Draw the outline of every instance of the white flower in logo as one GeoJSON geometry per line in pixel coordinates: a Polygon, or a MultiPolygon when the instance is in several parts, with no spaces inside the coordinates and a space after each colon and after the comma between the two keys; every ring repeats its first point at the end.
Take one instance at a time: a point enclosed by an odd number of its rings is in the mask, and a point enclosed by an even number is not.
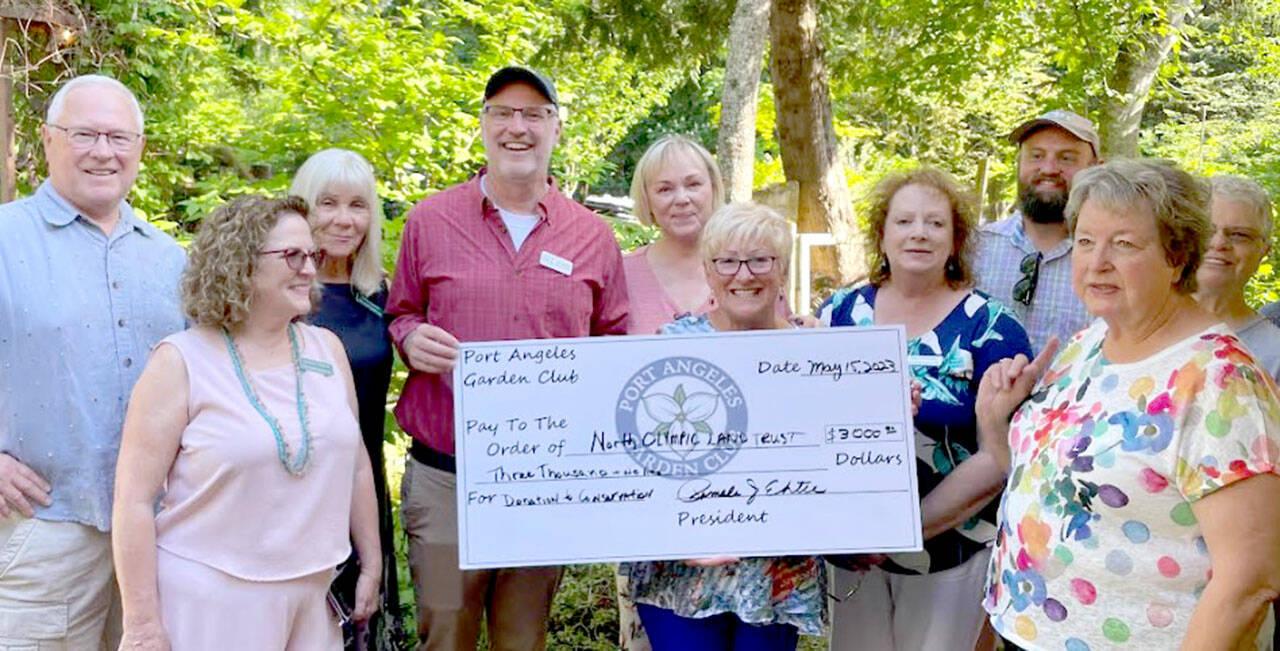
{"type": "MultiPolygon", "coordinates": [[[[654,432],[660,435],[669,435],[676,437],[694,433],[711,436],[713,431],[707,420],[716,412],[718,405],[718,395],[707,392],[698,392],[686,394],[683,384],[679,384],[671,395],[657,392],[651,393],[643,397],[643,406],[648,415],[658,423],[654,432]]],[[[695,446],[689,440],[687,445],[680,445],[685,456],[695,446]]]]}

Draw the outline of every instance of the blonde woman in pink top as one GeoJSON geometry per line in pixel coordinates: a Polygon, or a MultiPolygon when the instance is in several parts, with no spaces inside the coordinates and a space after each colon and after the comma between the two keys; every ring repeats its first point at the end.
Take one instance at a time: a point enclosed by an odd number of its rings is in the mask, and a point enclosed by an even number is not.
{"type": "Polygon", "coordinates": [[[680,135],[666,135],[650,146],[637,163],[631,187],[636,216],[644,224],[658,227],[661,233],[659,238],[651,244],[638,249],[623,258],[631,307],[629,334],[656,334],[659,327],[687,313],[702,314],[709,310],[711,296],[698,248],[703,227],[710,215],[724,203],[723,183],[718,168],[708,151],[694,140],[680,135]]]}
{"type": "MultiPolygon", "coordinates": [[[[636,216],[643,224],[658,227],[661,233],[657,240],[624,256],[623,262],[630,305],[629,334],[654,335],[664,325],[684,314],[704,314],[711,309],[711,295],[699,250],[700,235],[707,220],[724,202],[723,180],[711,154],[700,143],[681,135],[665,135],[650,146],[637,163],[631,187],[636,216]]],[[[626,578],[619,574],[620,646],[623,651],[648,651],[650,647],[633,604],[627,598],[626,578]]]]}
{"type": "MultiPolygon", "coordinates": [[[[681,135],[667,135],[655,141],[638,161],[631,185],[631,193],[637,218],[646,225],[657,226],[661,232],[657,240],[623,257],[631,310],[628,334],[653,335],[662,326],[688,314],[700,316],[710,312],[714,304],[698,249],[703,228],[710,216],[724,204],[723,182],[718,168],[710,153],[696,141],[681,135]]],[[[780,293],[777,304],[777,314],[786,319],[792,315],[786,296],[780,293]]]]}
{"type": "Polygon", "coordinates": [[[324,256],[313,243],[305,202],[295,196],[280,200],[241,196],[206,216],[193,242],[183,281],[183,309],[196,326],[158,343],[133,393],[125,421],[117,470],[112,539],[124,615],[123,649],[194,651],[236,649],[337,651],[342,648],[339,619],[326,598],[336,565],[347,558],[353,540],[361,562],[353,619],[368,619],[376,606],[381,560],[371,466],[360,437],[351,372],[342,345],[335,334],[298,320],[313,309],[317,265],[324,256]]]}

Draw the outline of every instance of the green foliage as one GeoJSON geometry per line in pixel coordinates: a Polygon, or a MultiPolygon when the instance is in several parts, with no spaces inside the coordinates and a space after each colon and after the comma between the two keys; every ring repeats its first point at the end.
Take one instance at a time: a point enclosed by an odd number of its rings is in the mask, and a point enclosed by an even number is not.
{"type": "MultiPolygon", "coordinates": [[[[539,56],[539,46],[564,36],[565,24],[552,16],[559,4],[524,0],[437,0],[369,5],[332,0],[298,1],[139,0],[129,3],[88,0],[77,6],[91,26],[75,44],[58,52],[63,65],[33,69],[21,81],[26,92],[17,109],[28,170],[41,168],[35,141],[40,111],[59,78],[101,69],[136,90],[147,114],[148,149],[131,201],[140,213],[161,224],[189,225],[230,194],[287,189],[291,172],[314,151],[333,146],[358,150],[374,165],[389,216],[396,216],[421,197],[469,177],[484,163],[477,121],[485,81],[491,71],[510,63],[536,61],[557,83],[567,118],[552,169],[568,191],[593,182],[611,166],[604,158],[620,138],[686,77],[672,68],[652,70],[611,49],[562,50],[539,56]]],[[[40,176],[27,174],[21,190],[29,193],[40,176]]],[[[388,246],[394,250],[399,228],[388,228],[388,246]]]]}
{"type": "Polygon", "coordinates": [[[563,3],[557,16],[567,26],[562,38],[549,44],[548,51],[555,52],[566,49],[588,51],[600,48],[615,49],[625,54],[628,59],[656,68],[696,69],[720,51],[735,5],[732,0],[570,0],[563,3]]]}
{"type": "Polygon", "coordinates": [[[662,103],[656,106],[628,129],[607,155],[608,174],[596,185],[595,190],[621,196],[629,196],[631,179],[637,162],[649,146],[662,136],[675,133],[691,136],[709,150],[715,150],[718,119],[713,110],[719,103],[718,91],[723,77],[723,68],[711,67],[689,75],[669,92],[662,103]]]}
{"type": "MultiPolygon", "coordinates": [[[[636,159],[662,133],[686,133],[714,150],[728,25],[735,4],[729,0],[401,0],[358,3],[334,0],[69,0],[66,7],[88,27],[69,36],[34,24],[12,36],[5,47],[14,75],[20,193],[29,193],[43,176],[38,131],[45,104],[59,82],[74,74],[105,71],[137,91],[147,115],[147,149],[131,201],[145,217],[182,237],[213,206],[238,192],[283,192],[297,166],[314,151],[337,145],[361,152],[374,164],[386,213],[384,261],[393,266],[406,209],[416,200],[471,176],[485,160],[477,126],[483,85],[490,71],[510,63],[532,63],[555,79],[565,108],[562,139],[552,165],[565,190],[626,194],[636,159]]],[[[1118,52],[1139,35],[1152,33],[1175,0],[1080,0],[1040,3],[1023,0],[832,0],[819,4],[835,127],[852,194],[858,202],[884,173],[921,164],[938,165],[976,186],[980,165],[988,169],[987,206],[1007,205],[1014,188],[1014,148],[1003,136],[1020,121],[1051,108],[1067,107],[1097,118],[1118,52]]],[[[1255,178],[1280,198],[1280,5],[1273,0],[1200,0],[1180,33],[1172,57],[1161,67],[1142,124],[1141,153],[1175,159],[1201,174],[1236,173],[1255,178]]],[[[556,607],[552,648],[612,648],[616,633],[611,574],[604,565],[570,569],[556,607]]],[[[757,188],[783,182],[771,78],[766,66],[758,96],[755,180],[757,188]]],[[[1247,291],[1254,304],[1277,300],[1280,258],[1272,254],[1247,291]]],[[[655,229],[614,219],[615,235],[625,251],[653,240],[655,229]]],[[[408,438],[388,418],[389,471],[396,486],[408,438]]],[[[391,402],[404,381],[404,369],[397,366],[391,402]]],[[[402,597],[411,597],[407,570],[402,573],[402,597]]]]}
{"type": "MultiPolygon", "coordinates": [[[[1166,82],[1156,88],[1144,119],[1141,146],[1144,154],[1175,160],[1201,175],[1238,174],[1259,181],[1275,199],[1280,196],[1280,110],[1275,100],[1280,93],[1280,7],[1274,4],[1224,1],[1206,3],[1204,12],[1194,17],[1187,29],[1180,55],[1165,71],[1166,82]]],[[[1255,306],[1280,299],[1277,290],[1277,258],[1273,232],[1272,251],[1246,289],[1246,298],[1255,306]]]]}
{"type": "Polygon", "coordinates": [[[657,228],[641,224],[637,221],[623,220],[611,220],[616,240],[623,252],[629,252],[639,247],[650,243],[656,239],[659,233],[657,228]]]}
{"type": "Polygon", "coordinates": [[[547,649],[604,650],[618,649],[619,632],[616,587],[612,565],[577,565],[567,567],[551,613],[547,649]]]}

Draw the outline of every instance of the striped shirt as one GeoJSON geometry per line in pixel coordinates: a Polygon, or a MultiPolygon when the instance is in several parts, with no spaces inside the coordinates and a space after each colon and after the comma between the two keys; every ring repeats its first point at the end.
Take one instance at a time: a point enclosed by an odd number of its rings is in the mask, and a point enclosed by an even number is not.
{"type": "Polygon", "coordinates": [[[1039,352],[1054,334],[1063,343],[1092,320],[1072,288],[1070,251],[1072,241],[1066,237],[1042,256],[1036,287],[1029,306],[1013,299],[1014,286],[1021,278],[1020,264],[1025,257],[1036,253],[1037,249],[1026,234],[1021,213],[1015,210],[1012,215],[1002,220],[983,226],[978,232],[975,260],[977,288],[1012,309],[1026,330],[1034,351],[1039,352]]]}

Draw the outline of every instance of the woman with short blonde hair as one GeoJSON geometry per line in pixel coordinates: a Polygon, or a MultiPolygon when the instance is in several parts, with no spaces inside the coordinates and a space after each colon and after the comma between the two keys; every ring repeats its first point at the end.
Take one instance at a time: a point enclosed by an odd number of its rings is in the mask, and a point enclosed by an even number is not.
{"type": "MultiPolygon", "coordinates": [[[[811,556],[743,558],[719,557],[681,561],[656,561],[623,564],[622,572],[629,578],[628,595],[637,605],[654,651],[731,651],[738,648],[765,651],[795,651],[800,634],[822,636],[826,612],[825,571],[821,559],[811,556]]],[[[702,233],[700,256],[715,306],[704,315],[686,315],[661,327],[662,334],[679,334],[792,328],[796,325],[777,313],[777,297],[786,281],[792,241],[788,221],[772,209],[748,203],[735,203],[720,208],[710,218],[702,233]]]]}
{"type": "MultiPolygon", "coordinates": [[[[662,326],[686,314],[704,315],[714,307],[700,247],[704,227],[711,215],[724,204],[724,189],[720,171],[711,155],[701,144],[686,136],[673,134],[661,137],[648,148],[637,163],[631,185],[635,214],[640,223],[658,228],[660,234],[655,241],[624,256],[623,262],[630,305],[628,334],[653,335],[662,326]]],[[[623,651],[647,651],[649,647],[633,605],[628,602],[626,578],[619,575],[621,647],[623,651]]],[[[789,314],[785,297],[779,296],[779,313],[789,314]]]]}
{"type": "Polygon", "coordinates": [[[624,267],[631,304],[629,334],[655,334],[659,326],[685,313],[705,313],[710,307],[710,296],[698,251],[698,246],[703,227],[711,214],[723,204],[723,184],[719,170],[709,152],[694,140],[682,135],[667,135],[655,141],[638,161],[632,181],[631,191],[636,217],[645,225],[658,227],[659,236],[655,241],[624,256],[624,267]]]}

